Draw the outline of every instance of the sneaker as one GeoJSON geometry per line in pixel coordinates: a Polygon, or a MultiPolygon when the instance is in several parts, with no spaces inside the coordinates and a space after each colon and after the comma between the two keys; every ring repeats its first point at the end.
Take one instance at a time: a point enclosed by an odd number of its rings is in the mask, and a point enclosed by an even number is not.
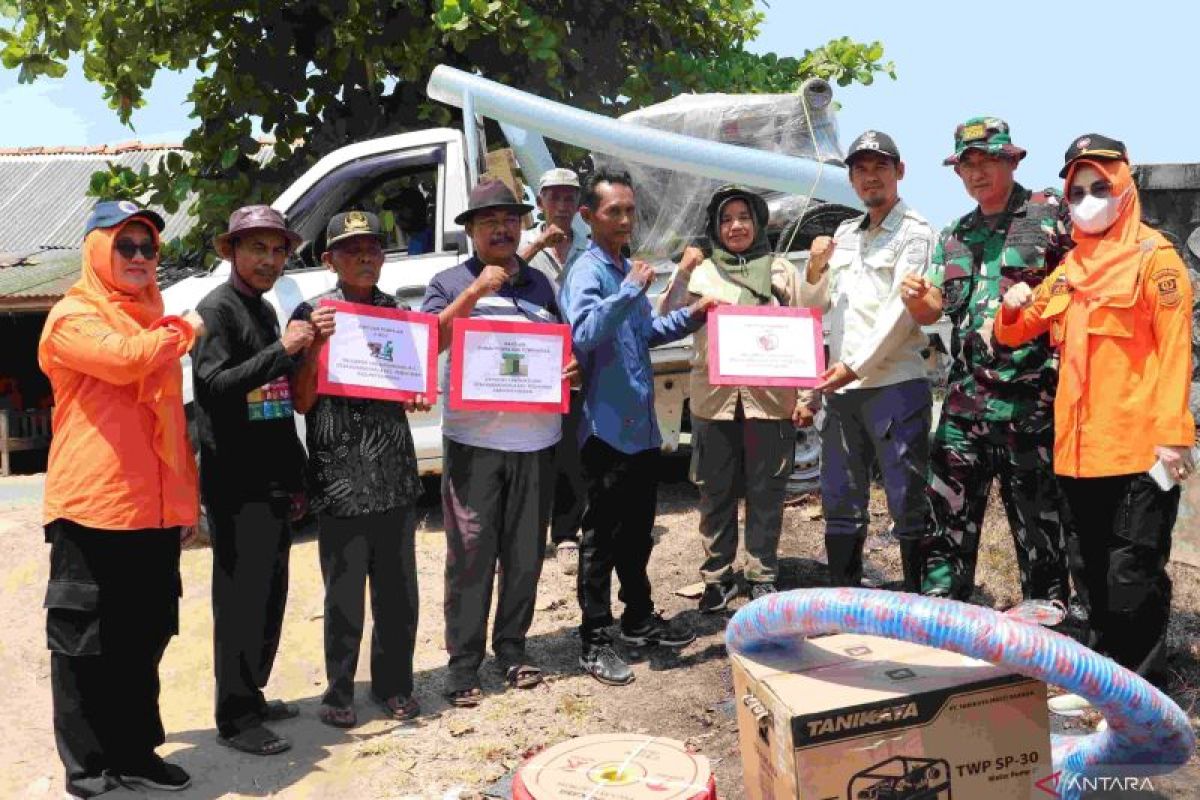
{"type": "Polygon", "coordinates": [[[760,582],[751,584],[749,595],[751,601],[776,593],[778,591],[774,583],[769,582],[760,582]]]}
{"type": "Polygon", "coordinates": [[[636,678],[629,665],[621,659],[612,647],[606,644],[586,645],[580,659],[581,668],[600,682],[609,685],[625,685],[630,683],[636,678]]]}
{"type": "Polygon", "coordinates": [[[738,592],[736,584],[729,582],[719,582],[706,584],[703,594],[699,601],[699,610],[703,613],[715,613],[726,609],[728,602],[737,596],[738,592]]]}
{"type": "Polygon", "coordinates": [[[652,645],[659,645],[671,648],[681,648],[695,641],[696,635],[690,626],[678,618],[674,618],[669,621],[664,619],[659,613],[655,612],[637,625],[628,630],[622,625],[619,637],[622,642],[631,647],[640,647],[652,645]]]}
{"type": "Polygon", "coordinates": [[[121,769],[116,772],[118,780],[127,786],[140,786],[145,788],[168,791],[180,791],[189,787],[192,781],[188,773],[180,767],[165,761],[156,755],[152,756],[146,763],[131,769],[121,769]]]}
{"type": "Polygon", "coordinates": [[[565,540],[556,544],[555,551],[555,559],[563,575],[572,575],[576,574],[578,570],[579,550],[577,542],[573,540],[565,540]]]}

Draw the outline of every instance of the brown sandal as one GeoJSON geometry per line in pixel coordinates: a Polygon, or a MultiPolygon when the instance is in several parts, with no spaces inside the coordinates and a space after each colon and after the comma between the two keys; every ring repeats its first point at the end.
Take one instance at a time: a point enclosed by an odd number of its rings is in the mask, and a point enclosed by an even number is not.
{"type": "Polygon", "coordinates": [[[422,709],[415,697],[408,697],[394,696],[384,699],[373,695],[373,699],[390,718],[397,721],[403,721],[410,720],[420,715],[422,709]]]}
{"type": "Polygon", "coordinates": [[[456,707],[469,708],[478,707],[481,703],[483,698],[482,689],[478,686],[449,691],[445,695],[449,702],[456,707]]]}
{"type": "Polygon", "coordinates": [[[326,704],[322,704],[319,710],[318,715],[321,722],[327,725],[338,728],[351,728],[357,725],[357,716],[353,707],[340,707],[326,704]]]}

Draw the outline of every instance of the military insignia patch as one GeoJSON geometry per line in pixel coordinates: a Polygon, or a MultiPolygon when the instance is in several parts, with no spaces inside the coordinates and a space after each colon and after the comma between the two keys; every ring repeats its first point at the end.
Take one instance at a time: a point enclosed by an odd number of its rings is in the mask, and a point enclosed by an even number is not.
{"type": "Polygon", "coordinates": [[[1072,290],[1065,275],[1060,275],[1051,287],[1050,292],[1052,296],[1067,294],[1072,290]]]}
{"type": "Polygon", "coordinates": [[[371,228],[368,219],[362,212],[355,211],[347,214],[344,223],[344,232],[348,233],[350,232],[367,231],[371,228]]]}
{"type": "Polygon", "coordinates": [[[963,142],[984,138],[986,134],[986,126],[982,122],[964,127],[962,135],[963,142]]]}
{"type": "Polygon", "coordinates": [[[1155,274],[1153,278],[1157,288],[1160,305],[1166,308],[1173,308],[1181,302],[1182,297],[1179,286],[1180,276],[1176,269],[1164,269],[1155,274]]]}

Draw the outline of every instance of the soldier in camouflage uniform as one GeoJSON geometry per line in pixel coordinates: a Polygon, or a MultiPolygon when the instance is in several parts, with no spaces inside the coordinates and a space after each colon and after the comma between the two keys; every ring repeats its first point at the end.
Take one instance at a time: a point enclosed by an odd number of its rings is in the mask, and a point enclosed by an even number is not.
{"type": "Polygon", "coordinates": [[[968,599],[972,593],[982,523],[993,478],[997,477],[1015,544],[1024,598],[1068,601],[1069,594],[1059,491],[1052,468],[1053,402],[1058,362],[1045,336],[1012,350],[995,342],[991,331],[1005,289],[1019,281],[1035,286],[1052,271],[1072,244],[1067,228],[1068,212],[1057,191],[1031,192],[1014,181],[1013,172],[1026,151],[1012,144],[1008,124],[994,117],[976,117],[956,127],[955,153],[943,162],[954,167],[968,193],[979,203],[975,210],[947,226],[940,234],[932,258],[930,281],[942,290],[945,310],[953,325],[949,386],[933,448],[928,491],[933,518],[925,550],[927,557],[922,590],[929,595],[968,599]]]}

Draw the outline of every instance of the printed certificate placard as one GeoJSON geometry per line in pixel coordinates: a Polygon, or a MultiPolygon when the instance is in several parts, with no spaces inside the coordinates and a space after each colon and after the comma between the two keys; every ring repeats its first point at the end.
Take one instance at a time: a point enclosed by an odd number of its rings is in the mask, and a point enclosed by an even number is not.
{"type": "Polygon", "coordinates": [[[561,375],[571,358],[571,335],[569,326],[561,324],[530,323],[469,318],[453,320],[449,390],[449,407],[454,410],[565,413],[569,410],[569,384],[561,375]]]}
{"type": "Polygon", "coordinates": [[[707,323],[709,350],[708,354],[709,382],[714,385],[809,387],[819,384],[818,377],[825,369],[821,314],[817,309],[768,306],[719,305],[709,310],[707,323]]]}
{"type": "Polygon", "coordinates": [[[422,393],[431,404],[436,400],[437,390],[438,320],[437,315],[327,299],[319,304],[335,308],[335,332],[322,349],[319,357],[318,392],[322,394],[361,398],[400,401],[409,400],[422,393]]]}

